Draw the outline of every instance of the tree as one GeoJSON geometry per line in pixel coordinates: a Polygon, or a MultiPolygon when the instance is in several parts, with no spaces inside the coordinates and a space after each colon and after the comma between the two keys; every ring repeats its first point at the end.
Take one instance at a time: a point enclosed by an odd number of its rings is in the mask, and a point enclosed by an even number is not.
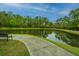
{"type": "Polygon", "coordinates": [[[2,11],[0,13],[0,26],[3,27],[29,27],[33,28],[37,27],[35,28],[44,27],[42,28],[47,27],[51,27],[52,26],[52,22],[51,22],[45,17],[39,16],[35,16],[37,17],[33,18],[29,16],[22,16],[18,14],[13,14],[12,12],[8,12],[2,11]]]}
{"type": "Polygon", "coordinates": [[[70,22],[72,22],[72,26],[76,28],[79,27],[79,8],[78,8],[74,10],[72,10],[69,14],[70,18],[71,16],[72,21],[70,22]]]}
{"type": "Polygon", "coordinates": [[[65,17],[57,19],[55,25],[56,27],[61,28],[69,28],[70,26],[70,18],[66,16],[65,17]]]}

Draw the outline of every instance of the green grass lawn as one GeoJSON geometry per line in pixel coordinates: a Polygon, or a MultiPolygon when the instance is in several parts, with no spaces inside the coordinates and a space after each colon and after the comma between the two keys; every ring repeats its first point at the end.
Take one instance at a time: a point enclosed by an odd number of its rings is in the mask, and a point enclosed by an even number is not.
{"type": "Polygon", "coordinates": [[[13,28],[7,27],[0,27],[0,30],[52,30],[52,28],[48,29],[50,28],[15,28],[11,27],[13,28]]]}
{"type": "Polygon", "coordinates": [[[79,56],[79,48],[70,46],[71,45],[68,45],[61,43],[53,41],[54,40],[44,39],[62,48],[72,53],[77,56],[79,56]]]}
{"type": "Polygon", "coordinates": [[[30,55],[27,48],[25,47],[24,43],[21,42],[17,40],[8,40],[10,41],[2,40],[0,38],[0,55],[3,56],[29,56],[30,55]]]}

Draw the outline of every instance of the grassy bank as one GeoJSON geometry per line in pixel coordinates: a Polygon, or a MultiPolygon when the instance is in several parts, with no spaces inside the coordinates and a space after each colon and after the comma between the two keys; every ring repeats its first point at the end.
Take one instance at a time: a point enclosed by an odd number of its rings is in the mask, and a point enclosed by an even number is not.
{"type": "Polygon", "coordinates": [[[0,30],[47,30],[52,31],[50,30],[62,31],[73,34],[79,35],[79,31],[70,30],[66,29],[62,29],[50,28],[15,28],[11,27],[13,28],[7,27],[0,27],[0,30]]]}
{"type": "Polygon", "coordinates": [[[54,30],[61,31],[69,33],[76,35],[79,35],[79,31],[70,30],[64,29],[56,29],[54,30]]]}
{"type": "Polygon", "coordinates": [[[11,28],[5,27],[1,27],[0,30],[52,30],[52,28],[11,28]]]}
{"type": "Polygon", "coordinates": [[[0,55],[3,56],[29,56],[30,55],[27,49],[23,43],[19,41],[15,40],[8,40],[10,41],[2,40],[0,38],[0,55]]]}
{"type": "Polygon", "coordinates": [[[79,48],[70,46],[71,45],[68,45],[61,43],[53,41],[54,40],[44,39],[62,48],[72,53],[77,56],[79,56],[79,48]]]}

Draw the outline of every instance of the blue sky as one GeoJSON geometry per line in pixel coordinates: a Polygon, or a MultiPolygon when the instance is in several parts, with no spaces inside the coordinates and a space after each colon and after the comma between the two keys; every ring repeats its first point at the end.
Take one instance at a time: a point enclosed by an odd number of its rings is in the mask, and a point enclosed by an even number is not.
{"type": "Polygon", "coordinates": [[[5,12],[11,11],[15,14],[19,14],[23,16],[32,16],[30,17],[40,16],[47,17],[50,21],[54,21],[58,18],[63,17],[68,15],[71,9],[72,10],[78,8],[79,8],[79,4],[75,3],[77,4],[73,3],[68,3],[70,4],[66,3],[3,3],[5,4],[0,4],[0,11],[7,11],[5,12]]]}

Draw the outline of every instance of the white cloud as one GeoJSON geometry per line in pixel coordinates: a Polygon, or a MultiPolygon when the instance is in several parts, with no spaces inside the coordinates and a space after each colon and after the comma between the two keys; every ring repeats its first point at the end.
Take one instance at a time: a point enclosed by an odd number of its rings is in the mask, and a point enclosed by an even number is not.
{"type": "Polygon", "coordinates": [[[65,9],[67,10],[63,10],[58,13],[58,14],[63,15],[68,15],[70,11],[70,9],[65,9]]]}
{"type": "Polygon", "coordinates": [[[4,3],[4,5],[12,6],[17,7],[22,7],[22,5],[18,3],[4,3]]]}
{"type": "Polygon", "coordinates": [[[29,4],[23,5],[24,4],[14,3],[6,3],[3,5],[6,5],[18,8],[31,9],[37,10],[40,11],[52,13],[56,11],[55,7],[54,9],[53,7],[50,12],[50,8],[49,10],[47,5],[47,9],[45,6],[45,8],[43,7],[39,7],[33,6],[29,4]]]}
{"type": "Polygon", "coordinates": [[[32,6],[28,4],[25,5],[25,6],[21,4],[13,3],[6,3],[5,5],[16,7],[23,8],[33,9],[43,11],[48,11],[46,9],[38,7],[32,6]]]}

